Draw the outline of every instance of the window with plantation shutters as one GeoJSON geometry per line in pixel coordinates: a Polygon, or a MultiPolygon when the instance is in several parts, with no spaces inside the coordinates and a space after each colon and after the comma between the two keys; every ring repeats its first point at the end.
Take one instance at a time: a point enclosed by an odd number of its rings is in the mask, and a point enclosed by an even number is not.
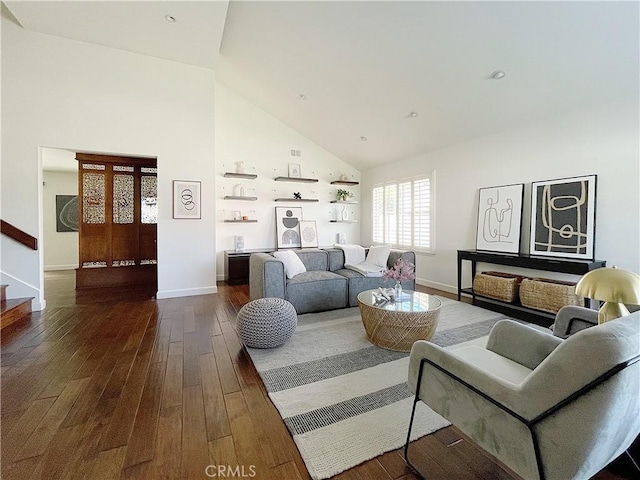
{"type": "Polygon", "coordinates": [[[402,248],[410,247],[418,250],[434,252],[432,218],[433,214],[432,201],[433,173],[429,176],[393,181],[374,186],[372,194],[372,238],[374,243],[383,243],[402,248]]]}

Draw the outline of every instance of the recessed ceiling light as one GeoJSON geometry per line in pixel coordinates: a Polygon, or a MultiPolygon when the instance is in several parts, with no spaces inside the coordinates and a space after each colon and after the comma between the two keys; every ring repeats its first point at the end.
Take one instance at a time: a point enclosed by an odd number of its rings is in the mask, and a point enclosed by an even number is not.
{"type": "Polygon", "coordinates": [[[497,71],[492,72],[490,76],[491,79],[498,80],[504,78],[506,74],[504,73],[506,72],[499,70],[495,70],[497,71]]]}
{"type": "Polygon", "coordinates": [[[361,141],[365,142],[369,140],[368,139],[366,136],[362,136],[360,137],[361,141]]]}
{"type": "Polygon", "coordinates": [[[177,21],[178,20],[174,17],[168,14],[164,17],[167,22],[172,23],[176,23],[177,21]]]}
{"type": "Polygon", "coordinates": [[[307,99],[307,95],[303,94],[305,93],[300,93],[302,94],[299,94],[299,99],[301,100],[305,100],[307,99]]]}
{"type": "Polygon", "coordinates": [[[414,118],[418,117],[418,113],[414,111],[413,111],[408,114],[409,119],[410,118],[414,118]]]}

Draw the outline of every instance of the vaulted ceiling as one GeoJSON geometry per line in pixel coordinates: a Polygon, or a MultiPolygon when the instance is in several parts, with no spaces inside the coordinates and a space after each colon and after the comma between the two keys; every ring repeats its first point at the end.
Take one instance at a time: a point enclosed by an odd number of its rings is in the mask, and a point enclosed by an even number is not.
{"type": "Polygon", "coordinates": [[[216,79],[359,170],[381,165],[475,138],[619,98],[639,102],[639,8],[637,2],[562,2],[348,1],[260,1],[30,2],[6,1],[6,5],[26,29],[132,51],[216,70],[216,79]],[[497,69],[506,72],[503,79],[490,78],[497,69]],[[166,15],[176,18],[174,24],[165,20],[166,15]]]}

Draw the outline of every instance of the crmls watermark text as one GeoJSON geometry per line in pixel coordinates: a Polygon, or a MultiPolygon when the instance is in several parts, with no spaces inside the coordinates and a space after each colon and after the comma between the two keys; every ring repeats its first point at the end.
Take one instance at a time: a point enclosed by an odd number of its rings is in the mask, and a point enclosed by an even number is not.
{"type": "Polygon", "coordinates": [[[256,469],[255,465],[251,465],[247,466],[243,465],[208,465],[205,469],[206,476],[210,478],[252,478],[256,476],[256,469]]]}

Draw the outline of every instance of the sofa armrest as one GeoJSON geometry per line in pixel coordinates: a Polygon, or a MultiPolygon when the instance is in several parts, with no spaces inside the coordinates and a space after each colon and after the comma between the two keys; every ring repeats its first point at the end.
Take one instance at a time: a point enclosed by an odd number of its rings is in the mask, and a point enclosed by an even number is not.
{"type": "Polygon", "coordinates": [[[250,299],[253,300],[260,298],[272,297],[285,299],[286,289],[286,280],[283,262],[269,254],[263,253],[253,253],[250,257],[250,275],[249,279],[250,295],[250,299]]]}
{"type": "Polygon", "coordinates": [[[563,340],[551,334],[522,324],[511,320],[501,320],[495,324],[490,333],[486,348],[496,353],[532,370],[536,368],[563,340]]]}
{"type": "Polygon", "coordinates": [[[584,329],[598,324],[598,312],[584,307],[574,306],[564,306],[558,311],[553,328],[553,334],[558,337],[565,338],[572,334],[584,329]]]}

